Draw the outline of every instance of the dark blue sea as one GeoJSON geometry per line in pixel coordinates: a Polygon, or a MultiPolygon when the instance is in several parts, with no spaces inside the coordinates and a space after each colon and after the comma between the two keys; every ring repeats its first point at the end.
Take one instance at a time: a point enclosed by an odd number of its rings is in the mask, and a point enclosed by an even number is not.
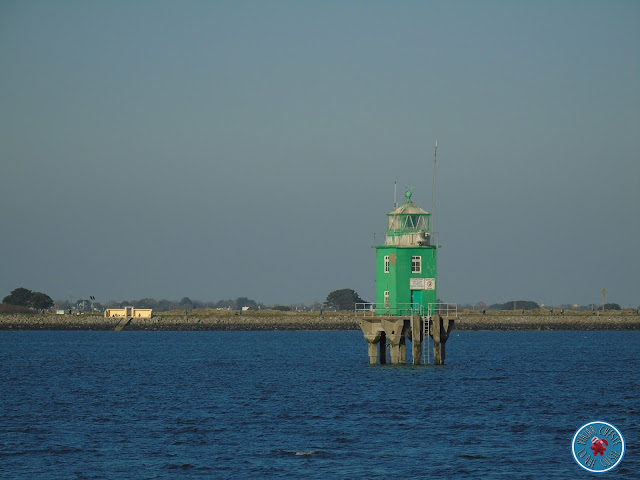
{"type": "Polygon", "coordinates": [[[624,435],[627,450],[621,463],[602,478],[640,478],[640,332],[454,332],[447,344],[447,366],[369,366],[366,342],[360,332],[273,331],[269,332],[0,332],[0,337],[0,479],[249,479],[272,478],[311,479],[569,479],[593,476],[574,462],[571,451],[571,440],[578,427],[596,419],[614,424],[624,435]]]}

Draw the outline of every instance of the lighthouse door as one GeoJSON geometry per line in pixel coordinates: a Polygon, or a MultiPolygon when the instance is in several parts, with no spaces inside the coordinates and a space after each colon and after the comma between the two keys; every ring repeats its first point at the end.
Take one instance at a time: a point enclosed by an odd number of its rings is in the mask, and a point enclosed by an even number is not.
{"type": "Polygon", "coordinates": [[[416,313],[421,313],[420,311],[422,303],[422,290],[411,290],[411,301],[412,307],[416,313]]]}

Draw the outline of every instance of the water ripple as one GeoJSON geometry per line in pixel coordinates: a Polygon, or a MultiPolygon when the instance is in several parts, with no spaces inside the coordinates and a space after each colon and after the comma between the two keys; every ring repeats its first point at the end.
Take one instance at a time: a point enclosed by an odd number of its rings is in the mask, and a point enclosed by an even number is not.
{"type": "Polygon", "coordinates": [[[193,478],[240,479],[267,478],[331,478],[348,479],[419,478],[448,479],[575,478],[579,472],[567,447],[576,428],[597,416],[615,424],[625,435],[630,451],[615,473],[623,479],[640,469],[639,456],[631,454],[634,444],[640,443],[640,428],[637,421],[640,384],[635,378],[640,341],[639,332],[461,332],[448,343],[446,367],[369,367],[365,341],[358,332],[0,332],[0,478],[153,479],[193,478]],[[610,351],[615,346],[616,357],[597,355],[599,349],[610,351]],[[540,366],[538,358],[553,359],[553,364],[540,366]]]}

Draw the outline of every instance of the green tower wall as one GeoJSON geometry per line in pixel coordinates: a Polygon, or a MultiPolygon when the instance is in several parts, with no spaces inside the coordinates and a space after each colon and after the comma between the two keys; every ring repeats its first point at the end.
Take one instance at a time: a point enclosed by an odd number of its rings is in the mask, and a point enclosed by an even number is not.
{"type": "Polygon", "coordinates": [[[383,245],[376,247],[376,299],[378,315],[409,315],[407,310],[412,302],[412,291],[413,293],[413,303],[418,303],[425,315],[428,311],[428,305],[437,301],[437,246],[416,246],[404,247],[383,245]],[[410,278],[436,279],[434,290],[410,290],[410,278]],[[421,273],[412,273],[412,256],[421,256],[421,273]],[[385,273],[385,262],[383,258],[388,255],[392,260],[395,255],[395,262],[390,261],[389,273],[385,273]],[[384,291],[389,291],[389,308],[384,308],[385,298],[384,291]]]}

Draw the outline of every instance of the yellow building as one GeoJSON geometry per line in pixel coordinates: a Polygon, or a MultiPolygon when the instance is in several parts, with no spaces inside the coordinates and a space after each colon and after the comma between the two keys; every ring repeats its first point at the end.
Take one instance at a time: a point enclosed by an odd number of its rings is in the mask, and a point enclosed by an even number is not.
{"type": "Polygon", "coordinates": [[[125,308],[111,309],[106,309],[104,313],[105,318],[125,317],[130,318],[152,318],[152,309],[145,309],[130,307],[123,307],[125,308]]]}

